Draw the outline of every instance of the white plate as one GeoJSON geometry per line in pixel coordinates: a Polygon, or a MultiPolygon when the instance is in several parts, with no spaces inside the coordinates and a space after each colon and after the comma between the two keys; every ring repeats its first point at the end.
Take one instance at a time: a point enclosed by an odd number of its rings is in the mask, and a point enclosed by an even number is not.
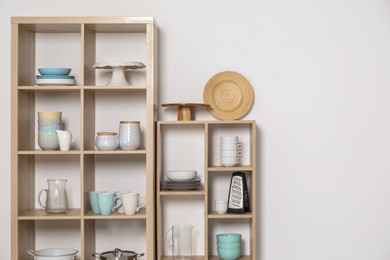
{"type": "Polygon", "coordinates": [[[41,86],[50,85],[75,85],[76,82],[75,79],[36,79],[36,84],[41,86]]]}

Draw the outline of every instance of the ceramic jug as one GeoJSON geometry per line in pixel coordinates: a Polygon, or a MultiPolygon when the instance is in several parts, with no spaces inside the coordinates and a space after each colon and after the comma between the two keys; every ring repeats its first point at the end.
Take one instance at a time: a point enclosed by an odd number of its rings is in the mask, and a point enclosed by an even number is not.
{"type": "Polygon", "coordinates": [[[39,193],[38,197],[38,201],[42,208],[47,213],[55,214],[60,213],[66,213],[68,210],[68,202],[66,189],[66,185],[67,179],[48,179],[48,189],[42,189],[39,193]],[[41,201],[41,196],[43,192],[46,192],[46,201],[44,206],[41,201]]]}
{"type": "Polygon", "coordinates": [[[172,248],[172,254],[173,260],[188,260],[192,258],[192,231],[194,226],[190,224],[178,224],[173,226],[165,232],[165,238],[167,242],[172,248]]]}
{"type": "Polygon", "coordinates": [[[70,149],[70,145],[73,140],[72,141],[72,136],[70,131],[60,130],[54,130],[57,132],[60,149],[62,151],[69,151],[70,149]]]}

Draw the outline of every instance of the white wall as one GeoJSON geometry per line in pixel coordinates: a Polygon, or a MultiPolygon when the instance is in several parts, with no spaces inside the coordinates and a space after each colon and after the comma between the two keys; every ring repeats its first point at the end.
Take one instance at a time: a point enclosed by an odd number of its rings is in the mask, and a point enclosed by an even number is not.
{"type": "MultiPolygon", "coordinates": [[[[10,259],[10,220],[9,215],[10,173],[10,23],[9,16],[106,16],[155,16],[160,27],[160,46],[161,60],[160,69],[161,103],[178,101],[201,102],[203,89],[208,79],[216,73],[225,70],[239,71],[249,79],[255,90],[255,105],[245,119],[257,119],[259,130],[259,225],[258,260],[320,260],[324,259],[384,260],[390,258],[390,87],[390,2],[383,0],[258,0],[237,1],[229,0],[122,0],[106,1],[0,0],[0,31],[3,35],[0,47],[0,61],[1,79],[0,112],[3,125],[0,137],[1,192],[0,251],[5,259],[10,259]]],[[[171,116],[162,110],[162,119],[171,116]]]]}

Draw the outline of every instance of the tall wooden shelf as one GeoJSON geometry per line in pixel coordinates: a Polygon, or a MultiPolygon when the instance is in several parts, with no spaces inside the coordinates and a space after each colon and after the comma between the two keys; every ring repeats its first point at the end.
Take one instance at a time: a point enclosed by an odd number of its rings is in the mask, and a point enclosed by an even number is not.
{"type": "MultiPolygon", "coordinates": [[[[143,244],[146,259],[150,260],[155,259],[155,207],[155,123],[157,119],[156,107],[158,107],[158,27],[154,18],[110,17],[12,17],[12,77],[11,81],[12,95],[12,132],[11,159],[12,175],[11,179],[12,191],[12,260],[28,259],[27,250],[37,250],[45,246],[45,240],[52,244],[60,237],[65,236],[66,241],[56,247],[73,247],[79,250],[78,259],[90,259],[93,252],[108,251],[101,247],[102,235],[96,223],[120,223],[131,229],[134,225],[142,227],[145,240],[143,244]],[[88,192],[99,188],[98,164],[104,164],[108,161],[118,161],[127,165],[136,162],[144,170],[136,173],[144,179],[139,185],[145,192],[148,207],[137,215],[131,216],[116,214],[105,216],[91,214],[88,192]],[[115,35],[129,39],[129,45],[142,45],[133,52],[123,53],[122,60],[128,60],[135,52],[146,66],[143,74],[138,75],[139,81],[129,86],[104,86],[99,80],[100,74],[91,66],[101,58],[99,42],[104,35],[115,35]],[[136,151],[100,151],[95,148],[96,132],[101,131],[105,120],[110,119],[99,114],[105,105],[106,97],[112,95],[130,99],[115,104],[115,114],[125,120],[132,119],[139,114],[143,137],[142,147],[136,151]],[[43,107],[49,110],[62,111],[70,117],[68,126],[78,131],[78,140],[70,151],[43,151],[36,145],[37,125],[37,112],[43,107]],[[41,166],[58,163],[58,170],[66,172],[62,178],[73,178],[72,186],[68,193],[79,204],[64,215],[48,215],[36,206],[37,178],[51,179],[56,174],[45,170],[41,166]],[[45,39],[49,39],[48,45],[61,39],[57,52],[68,52],[73,65],[72,70],[76,75],[77,86],[35,86],[35,77],[38,68],[46,66],[40,64],[42,52],[47,46],[39,46],[45,39]],[[44,225],[49,225],[50,233],[41,230],[44,225]],[[78,46],[74,52],[67,46],[78,46]],[[132,108],[135,99],[140,100],[132,108]],[[38,240],[40,244],[40,248],[36,245],[38,240]],[[72,105],[68,105],[70,99],[72,105]]],[[[128,242],[125,246],[118,244],[123,249],[137,251],[128,242]]],[[[131,237],[132,233],[128,231],[129,240],[139,241],[141,237],[131,237]]],[[[119,120],[116,125],[107,123],[111,128],[118,129],[119,120]]],[[[129,176],[120,176],[127,181],[129,176]]],[[[115,181],[119,183],[125,182],[120,179],[115,181]]],[[[115,46],[115,37],[111,44],[115,46]]],[[[55,50],[56,46],[48,46],[55,50]]],[[[50,59],[55,60],[55,54],[50,59]]],[[[118,60],[118,56],[111,59],[118,60]]]]}
{"type": "Polygon", "coordinates": [[[193,259],[211,260],[218,259],[216,248],[216,233],[245,233],[242,238],[245,246],[242,250],[242,255],[240,259],[251,260],[256,259],[256,122],[252,120],[239,120],[235,121],[157,121],[157,171],[156,189],[157,201],[157,260],[164,260],[172,259],[171,252],[163,236],[173,223],[166,224],[172,219],[167,220],[166,216],[178,215],[183,217],[175,224],[191,224],[195,220],[200,220],[201,224],[196,227],[196,233],[204,233],[194,237],[197,250],[193,259]],[[227,198],[228,187],[232,172],[244,172],[249,186],[250,211],[243,214],[216,214],[213,203],[215,199],[227,198]],[[243,147],[243,162],[239,165],[232,167],[219,166],[216,159],[217,149],[216,140],[219,135],[237,135],[242,137],[243,147]],[[190,191],[176,191],[164,190],[161,184],[167,170],[181,170],[186,166],[192,170],[197,169],[202,183],[202,189],[190,191]],[[190,212],[193,202],[202,206],[190,212]],[[181,160],[188,159],[184,162],[178,162],[175,157],[179,153],[181,160]],[[175,208],[172,204],[176,201],[180,201],[180,206],[175,208]],[[204,155],[195,158],[198,152],[204,155]],[[184,203],[189,205],[185,208],[181,207],[184,203]],[[219,190],[222,185],[224,190],[219,190]],[[192,138],[195,142],[189,142],[192,138]],[[216,192],[221,193],[216,196],[216,192]]]}

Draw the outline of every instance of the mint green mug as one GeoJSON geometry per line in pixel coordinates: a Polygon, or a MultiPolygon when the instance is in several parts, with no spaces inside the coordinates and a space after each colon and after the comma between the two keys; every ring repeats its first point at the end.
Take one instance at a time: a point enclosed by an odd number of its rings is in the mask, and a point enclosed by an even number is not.
{"type": "Polygon", "coordinates": [[[97,193],[97,202],[100,214],[103,215],[109,215],[117,209],[121,207],[122,205],[122,203],[121,198],[115,196],[115,193],[105,192],[101,192],[97,193]],[[117,203],[117,200],[120,200],[120,203],[117,203]]]}

